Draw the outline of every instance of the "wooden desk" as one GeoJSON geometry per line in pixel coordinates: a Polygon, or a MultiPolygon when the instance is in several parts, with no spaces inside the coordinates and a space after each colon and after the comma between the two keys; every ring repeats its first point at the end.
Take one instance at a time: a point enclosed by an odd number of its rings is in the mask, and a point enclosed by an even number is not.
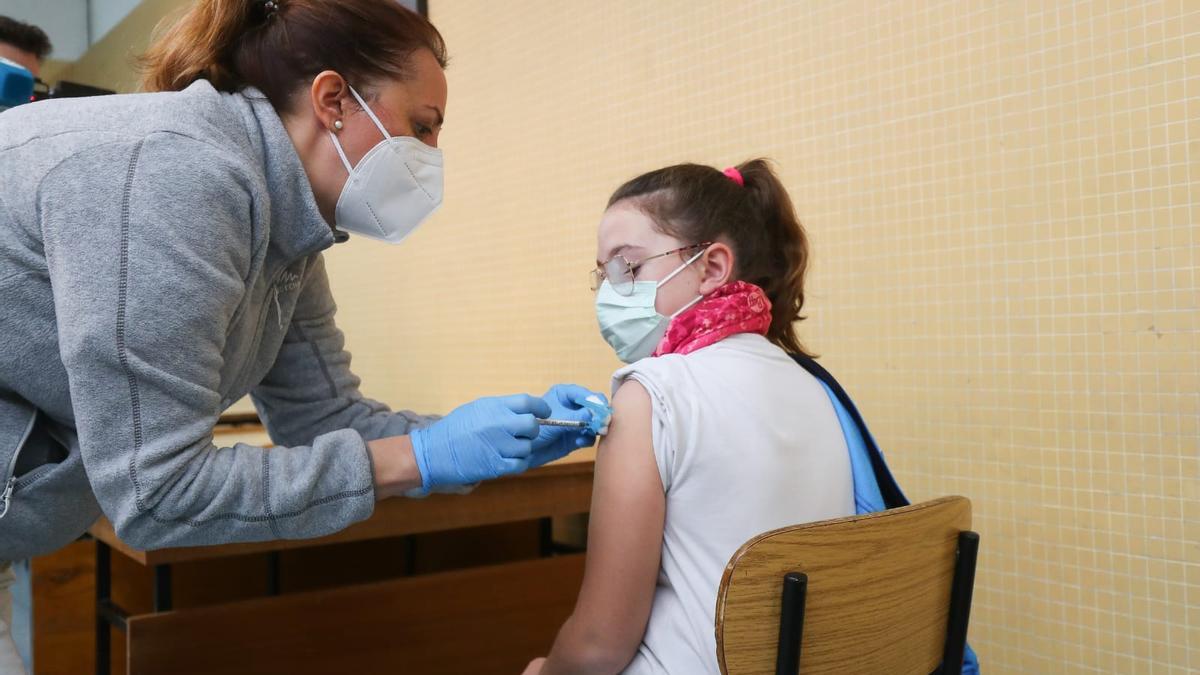
{"type": "Polygon", "coordinates": [[[582,555],[571,555],[322,591],[270,596],[261,599],[171,612],[171,564],[176,563],[529,520],[586,513],[590,505],[595,450],[586,450],[528,473],[483,483],[470,495],[434,495],[424,499],[395,498],[379,502],[371,518],[324,538],[140,551],[121,543],[107,520],[99,520],[90,531],[97,541],[97,673],[108,673],[111,626],[125,630],[130,673],[243,672],[371,672],[394,654],[396,660],[387,672],[438,673],[521,672],[513,655],[497,658],[497,650],[514,646],[531,656],[548,647],[559,624],[570,613],[582,574],[582,555]],[[154,570],[154,612],[130,617],[111,601],[111,554],[111,549],[154,570]],[[477,649],[463,652],[453,637],[473,634],[477,649]],[[441,635],[429,635],[430,626],[442,626],[441,635]]]}
{"type": "Polygon", "coordinates": [[[189,547],[144,551],[131,548],[118,539],[111,524],[103,517],[89,530],[93,537],[139,563],[149,566],[179,562],[389,537],[483,525],[585,513],[590,506],[595,450],[590,448],[521,475],[485,482],[469,495],[435,495],[422,499],[394,498],[378,502],[372,516],[335,534],[312,540],[285,540],[204,547],[189,547]]]}

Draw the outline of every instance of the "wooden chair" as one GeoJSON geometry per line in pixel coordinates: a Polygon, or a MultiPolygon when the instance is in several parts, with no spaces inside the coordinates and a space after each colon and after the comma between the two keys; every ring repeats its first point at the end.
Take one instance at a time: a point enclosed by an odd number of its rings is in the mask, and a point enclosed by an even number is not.
{"type": "Polygon", "coordinates": [[[971,504],[966,498],[954,496],[881,512],[788,527],[760,535],[747,542],[730,559],[719,588],[715,623],[718,661],[723,675],[789,674],[806,673],[921,675],[942,672],[940,664],[953,664],[946,673],[959,673],[963,660],[979,536],[971,530],[971,504]]]}

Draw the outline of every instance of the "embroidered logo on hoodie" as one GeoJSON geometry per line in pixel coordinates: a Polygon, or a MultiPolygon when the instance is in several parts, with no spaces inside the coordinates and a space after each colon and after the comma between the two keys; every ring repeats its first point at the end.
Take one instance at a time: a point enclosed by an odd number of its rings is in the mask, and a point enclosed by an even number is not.
{"type": "Polygon", "coordinates": [[[271,293],[277,316],[278,327],[282,330],[284,327],[279,299],[280,292],[288,292],[296,290],[300,287],[302,279],[300,275],[285,270],[281,273],[279,278],[272,287],[271,293]]]}

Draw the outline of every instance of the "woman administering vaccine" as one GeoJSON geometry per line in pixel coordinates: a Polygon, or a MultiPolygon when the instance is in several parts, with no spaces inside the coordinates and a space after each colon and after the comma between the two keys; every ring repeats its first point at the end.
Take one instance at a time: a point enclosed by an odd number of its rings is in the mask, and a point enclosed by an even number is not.
{"type": "Polygon", "coordinates": [[[322,536],[370,516],[377,499],[447,490],[526,470],[594,442],[588,430],[538,424],[542,418],[588,421],[584,388],[559,384],[543,397],[522,395],[475,400],[440,418],[395,411],[362,396],[338,327],[321,251],[354,234],[398,244],[437,208],[442,199],[442,155],[436,144],[446,108],[445,46],[434,26],[390,0],[200,0],[145,56],[145,94],[22,105],[0,116],[0,341],[0,469],[5,489],[0,507],[0,561],[46,553],[76,538],[103,512],[128,544],[144,548],[322,536]],[[212,432],[222,410],[249,393],[277,447],[215,446],[212,432]]]}

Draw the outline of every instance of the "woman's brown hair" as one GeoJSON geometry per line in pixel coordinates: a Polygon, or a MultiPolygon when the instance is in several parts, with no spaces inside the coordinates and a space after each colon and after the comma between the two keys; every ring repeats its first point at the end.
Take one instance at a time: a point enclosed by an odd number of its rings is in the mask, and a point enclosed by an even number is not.
{"type": "Polygon", "coordinates": [[[726,241],[735,253],[735,268],[732,278],[755,284],[764,290],[772,305],[772,319],[767,338],[786,351],[807,354],[796,333],[795,322],[804,319],[800,314],[804,300],[804,279],[809,257],[807,238],[789,196],[766,159],[753,159],[737,166],[745,185],[740,185],[722,172],[711,167],[694,164],[681,164],[646,173],[622,185],[610,198],[608,207],[627,201],[651,218],[662,232],[692,244],[711,241],[726,241]]]}
{"type": "Polygon", "coordinates": [[[146,91],[178,91],[203,78],[219,90],[233,92],[252,85],[262,91],[280,113],[289,110],[293,93],[323,70],[333,70],[361,90],[379,79],[404,79],[411,76],[411,57],[417,50],[429,49],[444,69],[447,57],[444,41],[435,27],[425,18],[401,6],[396,0],[199,0],[140,57],[143,71],[142,86],[146,91]]]}

